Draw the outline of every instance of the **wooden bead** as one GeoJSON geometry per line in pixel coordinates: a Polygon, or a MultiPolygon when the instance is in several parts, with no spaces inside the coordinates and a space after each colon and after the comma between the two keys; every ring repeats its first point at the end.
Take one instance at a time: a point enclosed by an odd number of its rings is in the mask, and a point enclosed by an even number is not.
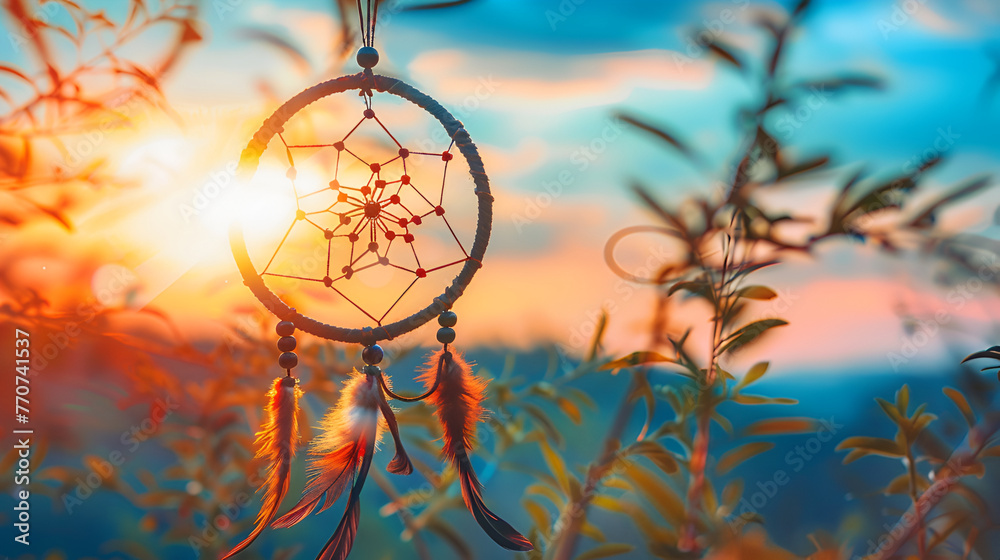
{"type": "Polygon", "coordinates": [[[284,352],[289,352],[293,351],[296,347],[296,339],[292,336],[284,336],[279,339],[277,345],[278,349],[284,352]]]}
{"type": "Polygon", "coordinates": [[[291,336],[294,332],[295,328],[294,324],[290,321],[282,321],[277,324],[276,329],[276,333],[280,336],[291,336]]]}
{"type": "Polygon", "coordinates": [[[382,360],[384,356],[383,349],[377,344],[365,347],[362,353],[362,359],[366,364],[371,365],[379,364],[382,360]]]}
{"type": "Polygon", "coordinates": [[[437,335],[437,340],[443,344],[448,344],[453,342],[456,338],[456,334],[455,330],[449,327],[443,327],[438,330],[437,335]]]}
{"type": "Polygon", "coordinates": [[[457,323],[457,314],[452,311],[448,310],[443,312],[439,316],[438,321],[440,326],[445,327],[454,327],[457,323]]]}
{"type": "Polygon", "coordinates": [[[358,50],[356,59],[358,64],[363,68],[369,69],[374,67],[379,61],[379,53],[374,47],[365,46],[358,50]]]}
{"type": "Polygon", "coordinates": [[[298,363],[298,359],[296,354],[292,352],[283,352],[279,357],[278,362],[280,367],[287,370],[296,367],[298,363]]]}

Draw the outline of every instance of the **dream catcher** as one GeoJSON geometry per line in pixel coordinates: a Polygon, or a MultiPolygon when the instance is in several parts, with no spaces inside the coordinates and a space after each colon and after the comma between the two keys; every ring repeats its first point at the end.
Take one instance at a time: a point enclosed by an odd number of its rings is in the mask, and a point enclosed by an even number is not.
{"type": "Polygon", "coordinates": [[[251,534],[224,557],[229,558],[249,546],[268,525],[279,528],[295,525],[311,513],[326,510],[350,487],[345,514],[318,559],[346,559],[353,545],[360,517],[360,495],[378,443],[387,428],[396,449],[387,471],[406,476],[414,469],[403,447],[391,401],[411,402],[425,400],[434,407],[443,432],[443,455],[458,471],[464,503],[482,528],[499,546],[518,551],[531,550],[531,543],[484,505],[481,484],[470,462],[476,426],[484,412],[481,405],[486,383],[475,375],[453,346],[457,317],[451,308],[481,266],[490,234],[493,201],[483,163],[464,125],[433,99],[401,81],[372,72],[380,57],[373,44],[378,2],[364,11],[358,0],[359,17],[365,41],[356,58],[364,71],[318,84],[293,97],[266,119],[240,156],[240,178],[248,182],[259,170],[261,157],[270,144],[281,152],[287,165],[283,179],[295,195],[295,213],[278,247],[259,271],[252,261],[242,224],[235,224],[230,231],[231,248],[246,286],[278,319],[278,363],[287,374],[275,380],[268,396],[267,418],[256,437],[257,458],[269,465],[263,488],[263,503],[251,534]],[[311,448],[310,477],[299,502],[280,518],[276,515],[289,487],[290,467],[298,443],[297,404],[302,394],[293,370],[297,365],[295,329],[334,341],[363,345],[361,372],[355,370],[341,390],[338,403],[322,421],[322,432],[311,448]],[[444,346],[432,356],[419,379],[426,389],[420,396],[404,397],[393,392],[389,376],[379,367],[384,352],[377,342],[394,339],[438,318],[437,340],[444,346]],[[313,144],[298,144],[286,138],[288,122],[309,106],[334,94],[358,90],[358,124],[339,137],[313,144]],[[437,152],[409,148],[390,132],[392,127],[379,112],[381,101],[396,96],[422,109],[436,120],[446,133],[447,149],[437,152]],[[348,328],[327,324],[295,309],[272,290],[271,282],[295,281],[325,292],[361,312],[369,326],[348,328]],[[473,243],[467,252],[448,219],[444,192],[449,164],[469,168],[478,209],[473,243]],[[398,298],[377,311],[346,295],[347,287],[370,270],[382,268],[410,279],[398,298]],[[418,281],[443,272],[456,274],[441,294],[426,307],[392,323],[389,314],[418,281]],[[327,258],[316,274],[276,269],[275,262],[294,231],[327,258]],[[433,220],[444,226],[460,249],[458,258],[434,265],[420,259],[417,240],[425,226],[433,220]],[[365,124],[383,130],[393,146],[393,156],[380,161],[363,153],[364,144],[353,145],[356,131],[365,124]],[[327,154],[322,187],[304,190],[297,157],[302,150],[327,154]],[[441,194],[430,192],[409,174],[420,160],[442,166],[441,194]],[[341,172],[348,166],[365,172],[352,178],[341,172]],[[306,204],[324,196],[329,200],[311,208],[306,204]]]}

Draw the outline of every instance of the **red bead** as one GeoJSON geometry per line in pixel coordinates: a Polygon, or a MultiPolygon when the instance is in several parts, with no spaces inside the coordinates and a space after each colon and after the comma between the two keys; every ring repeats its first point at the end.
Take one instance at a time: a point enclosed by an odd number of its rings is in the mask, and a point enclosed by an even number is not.
{"type": "Polygon", "coordinates": [[[348,240],[353,243],[353,242],[357,242],[359,240],[359,236],[355,233],[351,233],[348,237],[348,240]]]}
{"type": "Polygon", "coordinates": [[[412,243],[414,240],[414,235],[408,233],[404,235],[404,241],[407,243],[412,243]]]}
{"type": "Polygon", "coordinates": [[[453,158],[453,154],[449,152],[443,152],[441,157],[443,161],[449,161],[453,158]]]}
{"type": "Polygon", "coordinates": [[[349,196],[345,193],[341,192],[342,193],[339,193],[337,198],[338,202],[346,202],[349,196]]]}
{"type": "Polygon", "coordinates": [[[368,246],[368,250],[371,252],[377,252],[378,248],[379,247],[377,242],[370,242],[368,246]]]}
{"type": "Polygon", "coordinates": [[[444,208],[441,206],[436,206],[434,210],[435,214],[439,216],[442,216],[445,212],[444,208]]]}
{"type": "Polygon", "coordinates": [[[392,195],[390,198],[390,203],[395,204],[399,204],[401,199],[398,195],[392,195]]]}
{"type": "Polygon", "coordinates": [[[334,235],[332,230],[326,229],[324,232],[324,237],[329,240],[330,239],[332,239],[333,235],[334,235]]]}
{"type": "Polygon", "coordinates": [[[323,277],[323,282],[326,287],[331,287],[333,282],[332,278],[328,276],[323,277]]]}
{"type": "Polygon", "coordinates": [[[400,148],[398,152],[398,153],[400,157],[406,159],[409,155],[409,150],[405,148],[400,148]]]}
{"type": "Polygon", "coordinates": [[[410,220],[411,223],[415,225],[419,225],[423,222],[420,216],[413,216],[410,220]]]}
{"type": "Polygon", "coordinates": [[[376,180],[375,185],[376,188],[380,188],[384,189],[386,186],[386,181],[382,180],[376,180]]]}
{"type": "Polygon", "coordinates": [[[371,165],[370,163],[370,168],[373,173],[378,173],[380,170],[380,165],[377,163],[372,163],[371,165]]]}
{"type": "Polygon", "coordinates": [[[420,278],[425,278],[427,273],[426,272],[423,268],[417,268],[415,272],[416,276],[420,278]]]}
{"type": "Polygon", "coordinates": [[[364,116],[367,120],[368,119],[374,118],[375,114],[373,110],[367,108],[364,112],[364,116]]]}
{"type": "Polygon", "coordinates": [[[339,151],[343,151],[345,149],[345,145],[344,142],[337,142],[333,145],[335,149],[339,151]]]}
{"type": "Polygon", "coordinates": [[[410,184],[411,178],[409,175],[402,175],[401,180],[401,184],[406,185],[410,184]]]}
{"type": "Polygon", "coordinates": [[[340,184],[338,180],[335,179],[329,182],[329,188],[332,190],[339,190],[340,186],[340,184]]]}
{"type": "Polygon", "coordinates": [[[367,186],[363,186],[361,189],[361,193],[364,195],[368,195],[372,192],[371,188],[367,186]]]}
{"type": "Polygon", "coordinates": [[[386,231],[385,234],[385,238],[390,241],[394,239],[396,235],[393,231],[386,231]]]}
{"type": "Polygon", "coordinates": [[[340,215],[340,220],[341,224],[346,225],[350,223],[351,222],[351,218],[349,216],[345,215],[340,215]]]}
{"type": "Polygon", "coordinates": [[[406,227],[408,223],[408,220],[405,218],[400,218],[398,221],[400,227],[406,227]]]}

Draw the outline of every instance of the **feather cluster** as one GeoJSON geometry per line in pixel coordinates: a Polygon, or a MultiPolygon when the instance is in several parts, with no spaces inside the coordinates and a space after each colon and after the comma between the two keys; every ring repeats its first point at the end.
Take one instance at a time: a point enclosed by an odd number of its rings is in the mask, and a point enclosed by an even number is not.
{"type": "Polygon", "coordinates": [[[336,502],[348,486],[352,486],[343,518],[334,533],[316,560],[345,560],[352,549],[357,532],[360,515],[360,494],[370,468],[373,455],[386,428],[390,431],[396,444],[396,456],[387,468],[391,471],[406,474],[412,471],[412,465],[402,447],[394,414],[385,397],[379,375],[354,372],[343,388],[337,404],[327,415],[321,423],[322,436],[315,441],[311,453],[310,478],[299,502],[285,515],[273,522],[272,527],[282,528],[294,525],[314,511],[321,512],[336,502]]]}
{"type": "Polygon", "coordinates": [[[467,507],[484,531],[499,545],[510,550],[521,551],[531,550],[533,546],[526,538],[487,508],[482,496],[483,487],[471,465],[470,455],[474,445],[476,427],[484,415],[482,404],[487,383],[473,374],[470,367],[457,352],[444,349],[433,355],[420,379],[428,389],[437,384],[437,389],[427,398],[428,402],[436,407],[435,414],[443,428],[443,456],[452,462],[459,474],[463,499],[467,507]]]}
{"type": "Polygon", "coordinates": [[[288,489],[291,463],[299,436],[297,419],[298,411],[298,400],[302,394],[294,377],[286,376],[275,380],[267,396],[266,414],[267,419],[256,435],[255,446],[257,450],[255,457],[267,464],[266,478],[261,488],[264,492],[262,507],[256,519],[254,528],[250,535],[221,559],[226,560],[248,547],[261,533],[274,518],[288,489]]]}

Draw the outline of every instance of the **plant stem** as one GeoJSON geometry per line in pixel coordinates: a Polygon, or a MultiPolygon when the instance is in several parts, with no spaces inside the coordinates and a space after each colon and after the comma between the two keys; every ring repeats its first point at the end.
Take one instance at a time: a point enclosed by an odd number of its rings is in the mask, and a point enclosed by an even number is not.
{"type": "Polygon", "coordinates": [[[554,545],[550,548],[551,554],[546,556],[552,560],[569,560],[573,557],[581,529],[586,518],[587,510],[596,492],[598,485],[610,469],[613,462],[617,456],[620,442],[634,407],[633,393],[640,383],[640,376],[645,376],[647,372],[643,369],[633,372],[631,383],[618,407],[615,417],[604,439],[600,456],[588,469],[585,483],[578,499],[569,501],[561,516],[563,522],[552,541],[554,545]]]}
{"type": "MultiPolygon", "coordinates": [[[[412,513],[403,506],[396,512],[406,528],[413,533],[412,541],[417,554],[421,560],[431,560],[432,557],[426,543],[420,533],[418,528],[414,525],[412,513]]],[[[370,475],[376,483],[394,503],[401,500],[401,496],[393,485],[383,473],[374,468],[370,475]]]]}
{"type": "Polygon", "coordinates": [[[906,454],[909,476],[909,488],[911,500],[913,504],[917,518],[918,538],[918,547],[920,560],[924,560],[926,553],[926,531],[924,525],[924,521],[919,506],[919,493],[917,485],[917,471],[911,445],[907,445],[906,454]]]}
{"type": "MultiPolygon", "coordinates": [[[[969,441],[978,441],[977,445],[968,451],[957,453],[938,471],[942,476],[921,495],[913,507],[914,515],[922,517],[928,513],[948,495],[961,478],[964,470],[977,462],[980,454],[1000,428],[1000,414],[992,414],[975,428],[975,438],[970,436],[969,441]]],[[[873,555],[866,557],[866,560],[888,560],[894,556],[912,536],[915,526],[906,520],[912,517],[908,511],[894,526],[902,529],[900,537],[886,540],[887,546],[879,550],[873,555]]]]}

